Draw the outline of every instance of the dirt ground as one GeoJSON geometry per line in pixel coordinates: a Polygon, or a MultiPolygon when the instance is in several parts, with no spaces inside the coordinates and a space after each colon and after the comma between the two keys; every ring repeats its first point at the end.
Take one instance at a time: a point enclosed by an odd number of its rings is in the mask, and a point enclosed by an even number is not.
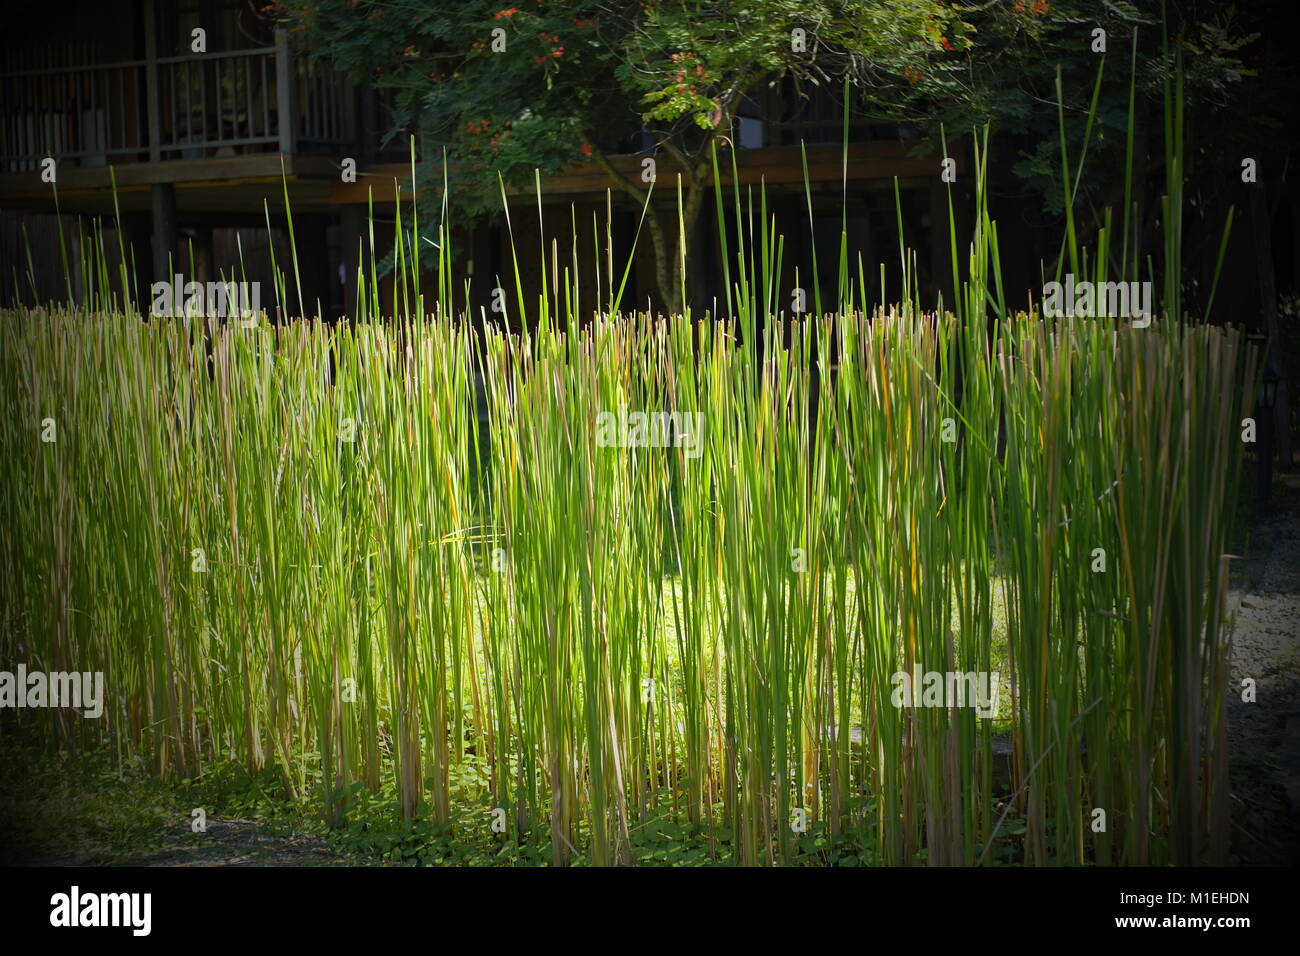
{"type": "MultiPolygon", "coordinates": [[[[199,835],[178,827],[170,827],[153,841],[154,849],[114,860],[115,865],[153,867],[228,866],[268,866],[279,867],[363,865],[369,861],[346,857],[333,850],[325,839],[317,835],[293,832],[254,820],[208,817],[206,831],[199,835]]],[[[105,861],[94,853],[69,852],[22,859],[22,865],[64,867],[103,866],[105,861]]]]}
{"type": "Polygon", "coordinates": [[[1300,863],[1300,475],[1277,476],[1274,512],[1253,522],[1244,573],[1230,600],[1236,612],[1233,639],[1233,691],[1229,697],[1229,729],[1237,834],[1244,844],[1243,851],[1250,862],[1282,864],[1300,863]],[[1249,704],[1241,700],[1241,681],[1247,677],[1256,680],[1256,701],[1249,704]]]}
{"type": "Polygon", "coordinates": [[[139,860],[137,865],[146,866],[318,866],[353,865],[356,861],[345,858],[334,851],[322,837],[308,834],[275,832],[252,820],[208,818],[204,839],[139,860]]]}

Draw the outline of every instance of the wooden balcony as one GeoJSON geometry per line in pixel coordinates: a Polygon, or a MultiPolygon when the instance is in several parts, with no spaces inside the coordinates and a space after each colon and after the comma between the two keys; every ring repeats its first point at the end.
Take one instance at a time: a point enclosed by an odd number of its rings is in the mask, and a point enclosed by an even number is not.
{"type": "Polygon", "coordinates": [[[145,59],[0,73],[0,173],[36,172],[44,157],[55,157],[60,169],[215,158],[271,152],[285,153],[332,151],[359,138],[357,89],[346,77],[294,53],[285,31],[277,31],[274,46],[165,57],[154,56],[151,42],[145,59]]]}
{"type": "MultiPolygon", "coordinates": [[[[255,47],[211,47],[204,54],[160,55],[160,37],[185,36],[152,0],[143,0],[148,24],[132,45],[100,44],[52,61],[15,54],[0,75],[0,205],[13,212],[53,212],[56,194],[40,176],[42,159],[57,160],[57,198],[63,212],[91,215],[152,211],[163,230],[176,216],[237,216],[260,222],[265,199],[278,200],[284,182],[295,210],[324,213],[369,202],[392,203],[395,179],[409,189],[406,139],[398,136],[391,151],[379,148],[391,121],[391,92],[356,83],[321,61],[298,53],[284,29],[262,31],[255,47]],[[342,183],[338,172],[343,156],[357,160],[357,182],[342,183]],[[108,61],[103,50],[126,48],[139,58],[108,61]]],[[[842,116],[831,98],[800,99],[795,90],[770,91],[745,104],[735,139],[740,182],[801,189],[803,172],[797,142],[808,142],[809,174],[816,188],[842,181],[842,116]]],[[[915,158],[895,127],[858,123],[852,127],[847,180],[888,183],[893,176],[913,183],[935,176],[935,161],[915,158]]],[[[579,163],[547,179],[542,192],[547,201],[599,201],[611,183],[594,163],[579,163]]],[[[95,22],[84,7],[82,33],[107,32],[129,12],[120,2],[95,22]]],[[[642,154],[611,156],[614,166],[635,179],[642,154]]],[[[674,164],[662,155],[659,166],[670,195],[674,164]]],[[[642,150],[653,149],[653,138],[643,133],[642,150]]]]}

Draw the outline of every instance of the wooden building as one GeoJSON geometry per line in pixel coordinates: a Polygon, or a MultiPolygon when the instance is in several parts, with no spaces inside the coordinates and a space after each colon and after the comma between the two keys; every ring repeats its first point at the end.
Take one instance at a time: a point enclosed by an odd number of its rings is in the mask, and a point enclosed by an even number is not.
{"type": "MultiPolygon", "coordinates": [[[[0,45],[0,282],[4,299],[61,294],[66,284],[57,248],[55,188],[42,178],[42,161],[54,158],[59,212],[66,230],[89,217],[102,217],[110,253],[117,247],[116,226],[135,257],[131,269],[138,289],[177,270],[204,282],[242,268],[245,279],[269,280],[271,251],[282,270],[289,261],[285,209],[287,191],[304,301],[284,304],[290,314],[348,315],[355,308],[357,244],[367,234],[367,208],[375,202],[377,243],[391,243],[395,182],[410,193],[407,146],[379,147],[392,123],[384,94],[299,53],[289,34],[263,17],[251,0],[104,0],[45,4],[11,0],[0,45]],[[357,162],[356,183],[342,181],[343,160],[357,162]],[[194,51],[194,29],[204,29],[205,51],[194,51]]],[[[916,137],[898,126],[855,123],[844,184],[838,107],[828,99],[793,96],[778,90],[744,109],[735,154],[742,187],[766,185],[770,207],[787,239],[783,285],[812,273],[809,237],[816,235],[824,290],[832,288],[842,215],[854,255],[861,252],[873,284],[881,261],[898,266],[894,180],[900,181],[908,246],[919,249],[923,283],[933,294],[949,268],[946,189],[939,179],[939,157],[916,157],[916,137]],[[807,146],[813,197],[811,226],[804,194],[799,142],[807,146]]],[[[609,180],[593,162],[543,180],[542,232],[532,191],[512,197],[521,207],[511,221],[518,250],[550,250],[561,264],[573,261],[567,243],[574,214],[588,238],[593,213],[604,223],[609,180]]],[[[504,219],[456,235],[457,271],[471,277],[470,308],[485,307],[497,276],[514,279],[504,219]]],[[[724,298],[716,218],[707,199],[694,237],[687,279],[689,298],[705,307],[724,298]]],[[[627,305],[658,305],[650,241],[641,237],[627,305]]],[[[630,249],[640,209],[616,191],[610,203],[616,260],[630,249]]],[[[660,154],[658,190],[666,217],[676,209],[672,163],[660,154]]],[[[522,255],[525,287],[540,280],[541,254],[522,255]]],[[[634,176],[640,172],[640,154],[623,154],[611,162],[634,176]]]]}

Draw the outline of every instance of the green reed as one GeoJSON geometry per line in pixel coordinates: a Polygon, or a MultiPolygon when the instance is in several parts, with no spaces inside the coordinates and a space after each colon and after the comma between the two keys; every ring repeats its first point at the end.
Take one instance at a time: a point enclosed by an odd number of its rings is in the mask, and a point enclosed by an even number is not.
{"type": "MultiPolygon", "coordinates": [[[[24,710],[55,747],[110,742],[121,759],[189,778],[226,759],[276,775],[288,797],[314,802],[331,825],[346,822],[358,791],[391,791],[401,815],[548,847],[556,865],[631,863],[637,831],[671,820],[719,860],[764,866],[798,859],[814,830],[882,864],[977,864],[1010,842],[1025,863],[1188,863],[1226,859],[1227,545],[1258,358],[1238,331],[1184,323],[1178,311],[1179,234],[1164,236],[1165,315],[1144,329],[1116,319],[1049,319],[1008,308],[986,194],[987,137],[973,139],[976,198],[972,241],[959,244],[949,199],[952,311],[926,311],[899,213],[900,302],[871,303],[859,260],[856,296],[843,235],[834,311],[786,315],[780,279],[786,249],[762,190],[741,192],[733,154],[729,201],[714,157],[727,315],[620,313],[632,262],[614,263],[608,218],[594,261],[560,264],[543,234],[539,297],[525,300],[515,251],[516,298],[501,322],[476,331],[455,310],[451,209],[444,186],[437,223],[437,302],[423,300],[416,206],[399,198],[394,234],[395,316],[381,316],[374,218],[358,259],[358,314],[350,321],[227,322],[201,317],[141,320],[126,294],[125,249],[115,291],[100,226],[79,235],[83,302],[1,312],[0,386],[3,666],[104,671],[109,702],[100,720],[24,710]],[[998,671],[998,713],[982,718],[969,706],[896,707],[896,673],[998,671]],[[688,417],[674,419],[665,442],[606,440],[619,412],[688,417]],[[995,737],[1010,734],[1010,784],[995,782],[995,737]],[[579,302],[580,272],[596,269],[598,304],[579,302]]],[[[1117,274],[1135,280],[1140,259],[1125,192],[1117,274]]],[[[1059,267],[1088,270],[1089,249],[1070,214],[1059,267]]],[[[1112,267],[1108,217],[1088,273],[1103,281],[1112,267]]],[[[1167,115],[1169,168],[1176,171],[1181,109],[1167,115]]],[[[275,301],[288,312],[288,274],[276,264],[275,301]]],[[[1176,175],[1165,206],[1181,206],[1176,175]]]]}

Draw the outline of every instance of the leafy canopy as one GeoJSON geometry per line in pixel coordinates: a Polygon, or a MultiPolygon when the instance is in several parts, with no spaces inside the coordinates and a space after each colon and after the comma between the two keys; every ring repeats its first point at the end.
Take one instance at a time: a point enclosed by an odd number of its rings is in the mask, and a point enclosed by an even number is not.
{"type": "Polygon", "coordinates": [[[497,173],[518,186],[532,182],[534,168],[550,175],[576,163],[600,160],[604,153],[662,148],[688,169],[700,170],[715,139],[726,147],[736,113],[746,95],[784,75],[838,89],[845,74],[856,84],[859,103],[883,116],[897,109],[932,72],[928,63],[969,45],[968,26],[939,0],[811,0],[712,0],[708,2],[593,2],[471,0],[441,6],[417,0],[293,0],[277,8],[313,48],[334,67],[370,77],[376,86],[394,91],[393,137],[412,129],[419,137],[425,174],[441,179],[441,155],[447,152],[457,205],[470,215],[499,208],[497,173]]]}

